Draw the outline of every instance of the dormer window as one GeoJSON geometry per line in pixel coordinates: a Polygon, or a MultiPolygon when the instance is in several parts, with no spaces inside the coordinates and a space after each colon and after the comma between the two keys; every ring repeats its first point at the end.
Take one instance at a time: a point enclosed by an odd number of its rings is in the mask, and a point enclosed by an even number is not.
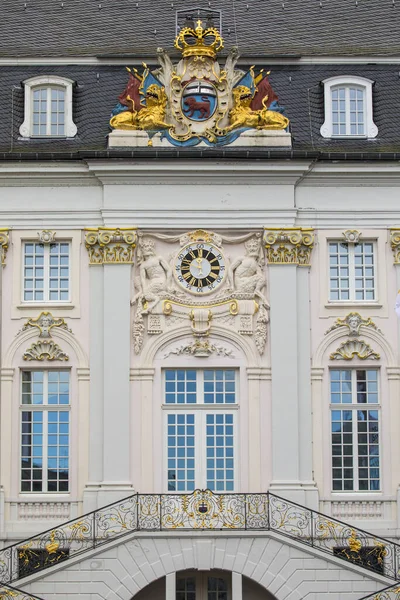
{"type": "Polygon", "coordinates": [[[325,112],[325,121],[320,130],[323,138],[373,138],[377,136],[378,130],[373,120],[372,95],[372,87],[373,81],[364,78],[352,76],[345,76],[341,77],[334,77],[324,80],[325,112]]]}
{"type": "Polygon", "coordinates": [[[76,135],[77,129],[72,119],[72,87],[74,82],[70,79],[53,76],[39,76],[24,81],[25,91],[25,117],[20,129],[21,136],[25,138],[61,138],[72,137],[76,135]]]}

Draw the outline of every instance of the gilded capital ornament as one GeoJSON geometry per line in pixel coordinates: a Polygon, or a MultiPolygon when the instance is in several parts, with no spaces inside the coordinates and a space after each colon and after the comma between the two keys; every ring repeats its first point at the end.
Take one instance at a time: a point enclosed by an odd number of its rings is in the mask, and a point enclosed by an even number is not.
{"type": "Polygon", "coordinates": [[[279,264],[284,265],[288,264],[302,266],[310,266],[311,262],[311,254],[315,240],[312,228],[301,228],[266,228],[264,235],[264,243],[266,251],[267,260],[269,264],[279,264]]]}
{"type": "Polygon", "coordinates": [[[89,264],[93,265],[112,264],[133,264],[137,236],[135,228],[112,228],[100,227],[98,228],[87,228],[85,235],[85,245],[89,254],[89,264]]]}
{"type": "Polygon", "coordinates": [[[0,243],[1,263],[4,267],[6,264],[6,257],[9,246],[9,229],[3,228],[5,229],[0,229],[0,243]]]}
{"type": "Polygon", "coordinates": [[[390,237],[391,247],[393,252],[394,258],[394,264],[396,265],[400,265],[400,229],[391,229],[390,232],[390,237]]]}

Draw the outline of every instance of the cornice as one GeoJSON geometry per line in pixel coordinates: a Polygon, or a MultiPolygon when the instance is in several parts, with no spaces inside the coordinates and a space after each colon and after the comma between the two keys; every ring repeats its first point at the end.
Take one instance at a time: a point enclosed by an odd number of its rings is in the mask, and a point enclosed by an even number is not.
{"type": "Polygon", "coordinates": [[[0,162],[0,187],[45,186],[79,185],[100,186],[101,184],[83,161],[76,160],[74,161],[52,161],[48,160],[35,163],[30,161],[22,162],[0,162]]]}
{"type": "Polygon", "coordinates": [[[178,185],[197,184],[201,183],[247,185],[260,183],[294,185],[308,170],[311,164],[311,160],[270,160],[263,162],[254,162],[216,159],[214,163],[201,160],[186,160],[164,161],[160,159],[156,161],[121,160],[107,160],[87,161],[88,169],[104,184],[124,184],[135,182],[142,184],[171,183],[178,185]]]}
{"type": "Polygon", "coordinates": [[[336,161],[332,160],[332,162],[318,162],[302,181],[299,183],[299,187],[307,186],[326,186],[333,185],[337,187],[360,186],[400,186],[400,162],[375,161],[371,162],[366,162],[336,161]]]}

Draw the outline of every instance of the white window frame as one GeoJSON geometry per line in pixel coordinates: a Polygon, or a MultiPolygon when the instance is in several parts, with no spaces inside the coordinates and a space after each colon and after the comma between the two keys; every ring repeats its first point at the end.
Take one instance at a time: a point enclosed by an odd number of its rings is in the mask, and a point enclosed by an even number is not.
{"type": "Polygon", "coordinates": [[[329,438],[330,450],[330,480],[331,492],[334,495],[351,494],[381,494],[383,489],[382,440],[382,406],[380,401],[381,395],[381,377],[380,368],[369,366],[363,366],[347,367],[333,367],[329,369],[329,418],[330,434],[329,438]],[[379,481],[380,485],[379,490],[359,490],[358,439],[358,427],[357,410],[374,410],[378,412],[379,416],[378,420],[379,424],[379,481]],[[333,463],[332,440],[332,411],[348,411],[352,413],[352,420],[353,428],[352,432],[353,440],[352,444],[353,468],[353,490],[333,490],[333,463]],[[377,375],[378,388],[378,403],[357,403],[357,378],[356,373],[358,370],[363,371],[376,371],[377,375]],[[331,375],[332,371],[351,371],[352,403],[331,403],[331,375]]]}
{"type": "MultiPolygon", "coordinates": [[[[20,134],[23,138],[56,138],[60,139],[71,138],[75,136],[77,132],[77,128],[73,120],[73,86],[75,82],[68,78],[64,78],[57,76],[47,76],[43,75],[30,78],[24,81],[24,120],[19,130],[20,134]],[[33,134],[33,90],[37,88],[45,88],[47,87],[49,91],[53,87],[63,88],[65,91],[65,101],[64,105],[65,109],[65,130],[64,135],[51,135],[50,130],[50,124],[48,119],[48,134],[39,136],[33,134]]],[[[48,107],[52,105],[48,103],[48,107]]]]}
{"type": "MultiPolygon", "coordinates": [[[[195,414],[195,489],[205,489],[207,485],[207,455],[206,434],[206,417],[208,413],[218,414],[233,415],[233,435],[234,447],[233,451],[234,469],[234,490],[222,491],[215,490],[215,493],[227,494],[234,493],[239,489],[239,425],[238,420],[239,398],[239,368],[212,366],[203,368],[181,367],[175,366],[162,369],[162,397],[163,401],[162,408],[164,413],[163,436],[163,487],[169,494],[168,487],[168,415],[195,414]],[[197,374],[197,403],[187,403],[181,404],[165,403],[165,374],[167,370],[194,370],[197,374]],[[235,403],[204,403],[204,370],[235,370],[235,403]]],[[[192,493],[190,492],[181,492],[177,489],[175,493],[192,493]]]]}
{"type": "Polygon", "coordinates": [[[56,239],[55,241],[48,244],[44,244],[39,240],[22,239],[22,244],[21,282],[21,302],[27,305],[38,305],[45,304],[58,305],[70,303],[72,295],[71,289],[72,283],[71,267],[72,263],[72,245],[71,240],[65,239],[56,239]],[[44,276],[44,296],[43,300],[25,300],[25,244],[42,244],[44,247],[44,262],[43,266],[44,276]],[[50,289],[49,285],[50,275],[50,247],[52,243],[61,244],[68,244],[69,248],[69,256],[68,299],[50,300],[50,289]]]}
{"type": "Polygon", "coordinates": [[[38,369],[21,369],[20,374],[19,409],[19,470],[18,474],[19,488],[19,493],[24,496],[30,494],[35,495],[39,494],[62,495],[70,495],[72,482],[71,461],[72,437],[71,402],[71,369],[38,369]],[[48,470],[47,466],[48,454],[48,412],[69,412],[69,431],[68,460],[69,464],[68,471],[68,491],[48,491],[48,470]],[[28,412],[32,413],[39,412],[43,412],[43,423],[42,458],[43,462],[42,471],[42,491],[23,491],[21,474],[22,468],[22,412],[28,412]],[[48,404],[48,374],[52,371],[62,372],[69,372],[69,404],[48,404]],[[22,401],[23,396],[22,391],[23,378],[22,373],[27,371],[32,372],[40,371],[44,373],[43,382],[43,399],[47,400],[41,404],[23,404],[22,401]]]}
{"type": "Polygon", "coordinates": [[[357,244],[354,244],[342,239],[327,239],[328,281],[328,303],[357,303],[368,304],[377,302],[378,288],[377,257],[377,240],[365,239],[362,238],[357,244]],[[331,299],[330,264],[330,243],[344,244],[348,244],[349,256],[349,299],[331,299]],[[364,244],[366,243],[372,244],[373,248],[374,264],[373,262],[374,272],[374,299],[356,299],[355,296],[355,255],[355,247],[360,244],[364,244]]]}
{"type": "MultiPolygon", "coordinates": [[[[324,101],[325,119],[323,124],[320,129],[321,136],[325,138],[342,138],[346,139],[350,138],[365,139],[372,139],[378,136],[378,129],[373,120],[372,86],[375,82],[369,79],[356,76],[336,76],[324,80],[324,101]],[[333,134],[332,109],[332,90],[337,87],[343,87],[348,88],[354,86],[364,91],[364,108],[365,132],[362,136],[348,133],[339,135],[333,134]]],[[[349,104],[346,99],[346,115],[348,119],[349,108],[349,104]]]]}

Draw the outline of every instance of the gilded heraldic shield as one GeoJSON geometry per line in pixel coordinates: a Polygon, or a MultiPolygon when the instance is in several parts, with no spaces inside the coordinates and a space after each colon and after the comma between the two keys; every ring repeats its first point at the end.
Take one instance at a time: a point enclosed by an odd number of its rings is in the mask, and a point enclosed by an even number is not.
{"type": "Polygon", "coordinates": [[[181,100],[183,113],[184,113],[186,117],[194,121],[206,121],[213,116],[217,107],[217,92],[214,86],[209,82],[200,80],[196,80],[189,83],[184,87],[181,100]]]}

